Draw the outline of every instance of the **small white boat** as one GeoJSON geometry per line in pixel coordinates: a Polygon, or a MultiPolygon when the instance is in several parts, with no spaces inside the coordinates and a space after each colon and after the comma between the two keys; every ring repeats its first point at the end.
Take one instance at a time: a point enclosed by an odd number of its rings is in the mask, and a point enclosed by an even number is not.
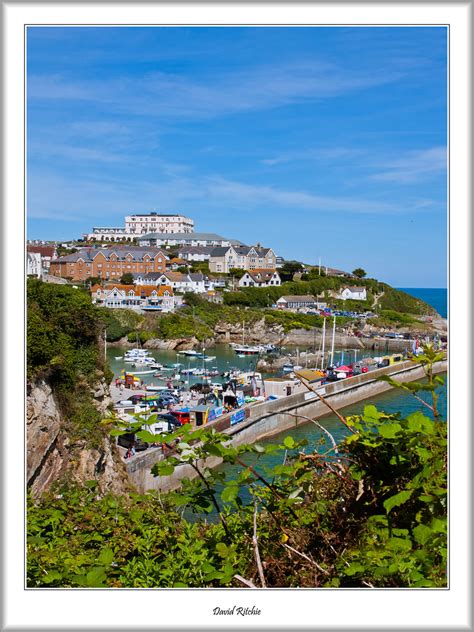
{"type": "Polygon", "coordinates": [[[258,354],[262,352],[263,348],[259,346],[237,345],[238,346],[234,346],[234,350],[238,356],[244,355],[253,355],[258,354]]]}
{"type": "Polygon", "coordinates": [[[118,356],[114,357],[115,360],[119,360],[123,359],[123,356],[118,356]]]}
{"type": "Polygon", "coordinates": [[[217,356],[207,356],[203,358],[205,362],[211,361],[217,358],[215,357],[217,356]]]}
{"type": "Polygon", "coordinates": [[[153,370],[139,371],[127,371],[128,374],[135,375],[141,375],[154,374],[155,372],[154,368],[153,370]]]}

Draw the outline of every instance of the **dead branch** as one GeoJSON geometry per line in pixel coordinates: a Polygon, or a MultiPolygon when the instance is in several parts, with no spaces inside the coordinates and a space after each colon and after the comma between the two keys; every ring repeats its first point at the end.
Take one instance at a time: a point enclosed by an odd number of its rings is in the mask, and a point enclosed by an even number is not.
{"type": "Polygon", "coordinates": [[[356,499],[357,502],[360,499],[364,492],[364,479],[360,479],[359,481],[358,488],[358,493],[356,499]]]}
{"type": "Polygon", "coordinates": [[[321,401],[333,412],[346,427],[351,433],[355,434],[358,432],[348,424],[346,420],[327,400],[304,380],[304,378],[295,371],[295,374],[300,380],[303,385],[310,391],[316,394],[321,401]]]}
{"type": "Polygon", "coordinates": [[[260,581],[263,588],[266,588],[265,578],[264,575],[258,546],[257,531],[257,505],[255,501],[254,505],[253,526],[253,536],[252,540],[254,549],[254,554],[258,570],[260,581]]]}
{"type": "Polygon", "coordinates": [[[321,572],[324,574],[328,575],[329,573],[328,571],[323,568],[317,563],[308,556],[305,554],[295,549],[289,545],[285,543],[281,544],[287,549],[300,556],[305,559],[313,565],[321,572]]]}
{"type": "Polygon", "coordinates": [[[234,578],[239,581],[245,585],[250,588],[258,588],[249,580],[248,580],[237,574],[236,575],[235,573],[234,578]]]}
{"type": "Polygon", "coordinates": [[[323,432],[328,436],[333,446],[333,449],[336,455],[338,454],[337,444],[332,434],[317,421],[309,417],[299,414],[291,413],[287,413],[288,415],[296,418],[300,418],[304,419],[313,423],[323,432]]]}

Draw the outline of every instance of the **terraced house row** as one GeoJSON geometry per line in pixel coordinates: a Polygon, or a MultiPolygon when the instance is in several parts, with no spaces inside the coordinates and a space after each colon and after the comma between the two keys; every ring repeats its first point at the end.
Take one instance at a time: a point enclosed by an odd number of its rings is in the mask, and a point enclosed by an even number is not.
{"type": "Polygon", "coordinates": [[[59,258],[51,262],[50,272],[54,275],[78,281],[87,279],[89,277],[97,277],[103,279],[118,279],[125,273],[136,273],[165,272],[168,258],[165,253],[158,249],[135,247],[131,246],[102,249],[97,249],[90,247],[83,248],[76,252],[59,258]]]}

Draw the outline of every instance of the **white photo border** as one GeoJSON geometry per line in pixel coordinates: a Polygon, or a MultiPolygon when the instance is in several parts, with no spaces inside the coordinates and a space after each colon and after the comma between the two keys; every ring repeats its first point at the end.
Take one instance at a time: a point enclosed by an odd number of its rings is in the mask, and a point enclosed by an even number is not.
{"type": "Polygon", "coordinates": [[[30,3],[18,1],[2,2],[3,76],[3,130],[4,134],[2,240],[4,309],[2,315],[2,475],[2,629],[9,630],[287,630],[473,630],[472,602],[472,431],[471,427],[472,343],[471,214],[472,193],[470,175],[472,163],[471,119],[472,95],[470,52],[473,31],[471,2],[372,3],[304,2],[245,3],[179,2],[30,3]],[[24,392],[25,340],[24,276],[18,275],[20,257],[24,255],[25,230],[24,77],[24,25],[118,25],[218,25],[285,26],[444,25],[450,28],[449,235],[453,256],[449,270],[450,367],[454,367],[449,386],[450,452],[450,581],[449,589],[385,589],[375,590],[365,589],[233,589],[24,589],[24,392]],[[258,618],[224,618],[211,615],[214,607],[228,608],[234,605],[255,606],[263,612],[258,618]]]}

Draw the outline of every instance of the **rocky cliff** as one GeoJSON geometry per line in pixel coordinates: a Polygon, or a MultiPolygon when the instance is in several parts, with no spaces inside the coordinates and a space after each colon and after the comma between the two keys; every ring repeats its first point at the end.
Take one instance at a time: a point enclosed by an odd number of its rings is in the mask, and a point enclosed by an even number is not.
{"type": "Polygon", "coordinates": [[[221,321],[217,323],[214,329],[216,343],[236,343],[255,344],[269,343],[276,344],[284,344],[285,340],[285,336],[283,326],[278,324],[269,325],[265,323],[265,319],[263,318],[247,326],[244,329],[241,322],[236,323],[232,323],[221,321]]]}
{"type": "MultiPolygon", "coordinates": [[[[37,497],[50,489],[54,482],[70,480],[80,483],[93,479],[97,480],[99,493],[103,494],[107,492],[123,493],[131,489],[125,469],[112,441],[106,435],[97,449],[86,447],[86,441],[71,442],[64,429],[64,419],[52,390],[48,383],[42,380],[29,385],[27,396],[27,461],[26,468],[27,484],[33,496],[37,497]]],[[[107,385],[101,380],[91,392],[95,407],[103,414],[110,401],[107,385]]]]}

